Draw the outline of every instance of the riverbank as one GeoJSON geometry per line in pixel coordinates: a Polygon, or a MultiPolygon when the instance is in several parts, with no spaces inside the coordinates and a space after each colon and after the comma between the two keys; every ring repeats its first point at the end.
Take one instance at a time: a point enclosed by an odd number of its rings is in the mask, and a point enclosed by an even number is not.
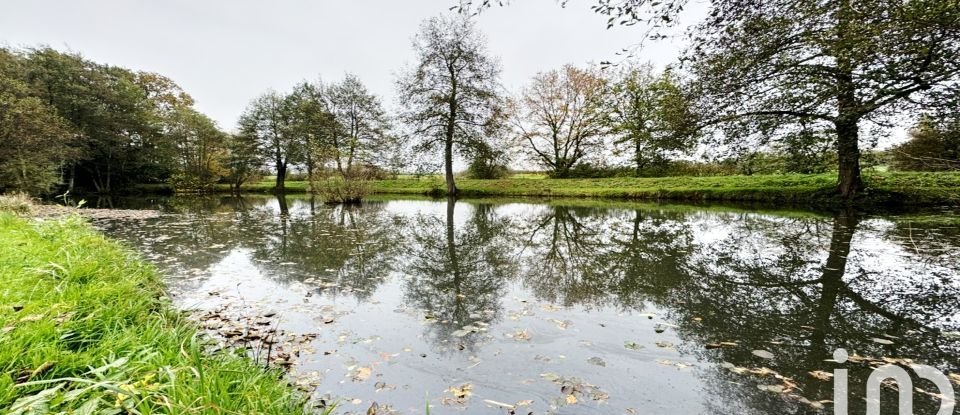
{"type": "Polygon", "coordinates": [[[195,324],[173,309],[164,296],[159,273],[131,252],[98,234],[78,216],[34,222],[7,212],[0,212],[0,347],[0,406],[7,413],[32,413],[36,410],[64,413],[148,413],[287,414],[304,413],[304,399],[281,379],[281,371],[267,370],[241,354],[230,352],[213,352],[195,324]]]}
{"type": "MultiPolygon", "coordinates": [[[[800,175],[775,175],[692,177],[576,179],[555,179],[522,177],[493,180],[457,179],[457,184],[462,197],[488,197],[495,196],[593,198],[632,200],[655,200],[739,202],[755,202],[823,207],[837,206],[844,203],[835,193],[836,178],[834,174],[800,175]]],[[[854,202],[858,205],[870,207],[960,205],[960,173],[865,172],[866,191],[854,202]]],[[[446,194],[444,182],[439,176],[418,179],[412,178],[373,181],[373,192],[380,194],[397,194],[442,196],[446,194]]],[[[274,183],[271,179],[242,186],[242,192],[273,192],[274,183]]],[[[308,183],[303,181],[287,182],[286,192],[295,193],[308,192],[308,183]]],[[[219,190],[230,191],[225,187],[219,190]]]]}

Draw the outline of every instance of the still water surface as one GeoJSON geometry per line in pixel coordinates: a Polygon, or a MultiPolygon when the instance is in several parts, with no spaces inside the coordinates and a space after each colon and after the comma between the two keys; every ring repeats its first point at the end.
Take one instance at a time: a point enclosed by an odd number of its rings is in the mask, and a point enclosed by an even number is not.
{"type": "MultiPolygon", "coordinates": [[[[175,304],[216,321],[208,325],[214,334],[241,322],[261,330],[278,329],[292,336],[291,379],[317,396],[340,401],[340,413],[365,413],[376,402],[376,413],[421,414],[428,403],[433,414],[509,414],[509,404],[517,414],[745,414],[832,413],[833,386],[829,374],[842,366],[828,360],[840,346],[862,358],[841,367],[850,369],[851,413],[864,413],[863,388],[871,362],[908,358],[956,374],[960,368],[960,217],[945,211],[924,215],[868,216],[624,204],[579,207],[560,204],[465,201],[395,200],[371,202],[358,207],[328,207],[305,198],[198,198],[142,199],[135,204],[163,210],[159,216],[136,219],[97,219],[100,229],[136,248],[165,272],[175,304]]],[[[935,413],[936,399],[917,394],[917,413],[935,413]]],[[[883,403],[884,413],[895,413],[896,403],[890,393],[883,403]]],[[[915,380],[917,386],[933,392],[932,385],[915,380]]]]}

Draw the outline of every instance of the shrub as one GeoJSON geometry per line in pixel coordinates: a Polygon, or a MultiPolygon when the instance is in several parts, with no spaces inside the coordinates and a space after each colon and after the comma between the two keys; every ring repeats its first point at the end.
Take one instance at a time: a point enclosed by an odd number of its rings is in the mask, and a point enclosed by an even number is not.
{"type": "Polygon", "coordinates": [[[372,192],[372,186],[369,180],[362,178],[353,178],[347,179],[337,176],[324,179],[318,179],[311,182],[311,191],[315,194],[327,204],[354,204],[362,202],[363,199],[372,192]]]}

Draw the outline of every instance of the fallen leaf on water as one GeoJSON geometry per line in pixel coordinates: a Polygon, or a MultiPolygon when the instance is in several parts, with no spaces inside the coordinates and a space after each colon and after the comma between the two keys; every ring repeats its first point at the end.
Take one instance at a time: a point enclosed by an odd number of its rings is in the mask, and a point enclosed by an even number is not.
{"type": "Polygon", "coordinates": [[[658,341],[655,343],[657,347],[662,348],[672,348],[675,346],[671,343],[666,341],[658,341]]]}
{"type": "Polygon", "coordinates": [[[540,376],[546,380],[551,382],[555,382],[560,379],[560,377],[557,373],[547,372],[549,373],[544,373],[540,375],[540,376]]]}
{"type": "Polygon", "coordinates": [[[604,367],[606,366],[606,362],[601,358],[597,357],[592,357],[587,360],[588,363],[598,366],[604,367]]]}
{"type": "Polygon", "coordinates": [[[774,357],[773,353],[770,352],[765,350],[753,350],[752,354],[758,357],[765,359],[773,359],[774,357]]]}
{"type": "Polygon", "coordinates": [[[834,375],[831,373],[823,371],[817,370],[815,371],[809,372],[810,375],[817,379],[824,381],[828,381],[832,379],[834,375]]]}
{"type": "Polygon", "coordinates": [[[515,332],[506,334],[508,335],[506,336],[515,339],[513,340],[522,341],[528,341],[532,338],[527,330],[519,330],[515,332]]]}
{"type": "Polygon", "coordinates": [[[487,399],[483,401],[483,402],[489,405],[504,408],[510,410],[516,409],[515,408],[515,406],[510,404],[505,403],[487,399]]]}
{"type": "Polygon", "coordinates": [[[565,330],[573,324],[570,320],[565,320],[551,319],[550,321],[554,323],[559,329],[564,330],[565,330]]]}
{"type": "Polygon", "coordinates": [[[534,400],[520,400],[522,401],[518,401],[515,405],[517,407],[524,407],[532,405],[533,401],[534,400]]]}
{"type": "Polygon", "coordinates": [[[467,384],[463,384],[459,387],[453,386],[449,388],[444,392],[450,392],[458,403],[463,403],[467,400],[472,396],[472,385],[468,383],[467,384]]]}
{"type": "Polygon", "coordinates": [[[361,382],[365,381],[371,377],[372,373],[372,368],[366,367],[357,367],[352,379],[356,382],[361,382]]]}
{"type": "Polygon", "coordinates": [[[556,312],[561,310],[561,308],[554,305],[553,304],[545,303],[546,304],[541,304],[541,309],[548,312],[556,312]]]}
{"type": "Polygon", "coordinates": [[[784,387],[781,385],[764,385],[760,384],[762,385],[757,385],[758,389],[775,393],[781,393],[784,391],[784,387]]]}
{"type": "Polygon", "coordinates": [[[628,341],[624,343],[624,347],[627,349],[632,350],[639,350],[643,348],[643,346],[638,344],[632,341],[628,341]]]}
{"type": "Polygon", "coordinates": [[[572,394],[570,394],[566,396],[566,403],[572,405],[572,404],[576,404],[578,402],[577,397],[572,394]]]}

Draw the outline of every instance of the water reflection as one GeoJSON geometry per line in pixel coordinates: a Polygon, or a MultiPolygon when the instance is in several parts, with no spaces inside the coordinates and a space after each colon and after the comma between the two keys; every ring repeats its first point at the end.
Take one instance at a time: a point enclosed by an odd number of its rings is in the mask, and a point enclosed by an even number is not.
{"type": "MultiPolygon", "coordinates": [[[[160,203],[168,214],[133,226],[128,222],[104,220],[98,224],[109,233],[132,242],[165,268],[187,294],[215,272],[215,265],[239,253],[252,262],[261,275],[283,285],[310,283],[308,296],[355,299],[354,312],[360,314],[382,302],[397,302],[404,313],[386,323],[395,336],[409,343],[416,335],[451,365],[420,373],[417,360],[401,364],[422,377],[455,374],[456,356],[489,356],[501,362],[477,367],[475,377],[488,379],[486,387],[523,395],[525,391],[543,396],[536,414],[551,408],[568,413],[617,413],[642,404],[646,392],[653,413],[801,413],[817,411],[808,401],[832,399],[832,383],[811,377],[812,370],[830,372],[837,366],[827,361],[840,346],[861,356],[910,358],[956,373],[960,301],[960,223],[954,215],[865,217],[849,211],[830,216],[800,213],[778,214],[655,206],[611,209],[557,205],[406,201],[374,202],[357,207],[327,207],[305,198],[174,198],[160,203]],[[572,412],[549,399],[557,394],[552,385],[524,383],[503,374],[513,370],[520,380],[537,379],[542,365],[572,376],[590,375],[612,394],[607,403],[585,400],[572,412]],[[761,390],[756,385],[773,382],[769,377],[742,375],[728,367],[768,368],[798,385],[793,397],[761,390]],[[664,355],[696,364],[696,369],[672,368],[663,375],[614,372],[661,362],[664,355]],[[504,337],[526,325],[546,334],[518,349],[516,339],[504,337]],[[560,349],[564,363],[538,363],[525,372],[522,366],[560,349]],[[583,362],[599,354],[628,368],[593,367],[583,362]],[[636,342],[650,351],[625,350],[624,341],[636,342]],[[658,330],[650,330],[647,313],[657,313],[658,330]],[[674,382],[674,392],[657,391],[665,383],[674,382]],[[757,357],[756,350],[770,351],[772,359],[757,357]]],[[[863,392],[868,364],[851,365],[851,412],[863,412],[863,392]]],[[[422,406],[422,389],[391,397],[412,408],[422,406]]],[[[934,399],[917,397],[918,411],[933,409],[934,399]]],[[[895,414],[894,399],[888,399],[883,411],[895,414]]],[[[482,403],[466,411],[483,413],[482,403]]]]}

